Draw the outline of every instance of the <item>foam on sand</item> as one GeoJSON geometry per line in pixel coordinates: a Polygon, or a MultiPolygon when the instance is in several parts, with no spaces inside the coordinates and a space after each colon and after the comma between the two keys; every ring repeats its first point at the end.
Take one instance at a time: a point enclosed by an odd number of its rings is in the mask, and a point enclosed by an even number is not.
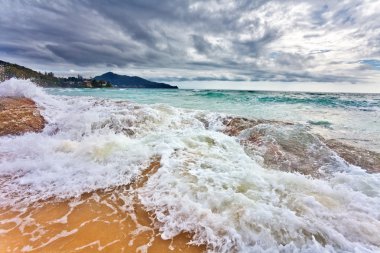
{"type": "MultiPolygon", "coordinates": [[[[27,81],[13,80],[0,85],[2,94],[6,94],[7,87],[36,101],[48,123],[42,133],[32,133],[14,137],[0,137],[0,204],[3,210],[17,213],[34,204],[54,200],[67,206],[81,204],[84,193],[90,193],[89,206],[102,204],[102,196],[93,193],[103,189],[113,201],[93,210],[114,206],[127,213],[134,213],[124,206],[128,198],[136,198],[153,219],[153,227],[164,240],[186,233],[191,236],[191,243],[205,245],[209,251],[226,252],[278,251],[285,252],[314,252],[318,251],[339,252],[372,252],[380,250],[380,177],[379,173],[371,174],[342,160],[305,128],[299,126],[262,124],[249,129],[236,136],[227,136],[223,122],[227,115],[180,109],[166,105],[141,105],[123,101],[116,101],[85,97],[52,96],[27,81]],[[273,143],[278,144],[286,159],[304,159],[297,162],[326,161],[313,166],[313,170],[321,170],[320,176],[295,170],[287,171],[265,164],[264,152],[250,152],[246,145],[259,145],[258,142],[242,141],[251,138],[255,131],[271,136],[273,143]],[[121,193],[114,190],[135,183],[149,165],[152,157],[159,157],[160,166],[132,193],[128,191],[121,193]],[[313,157],[307,160],[297,155],[296,150],[309,149],[313,157]],[[290,149],[283,143],[290,140],[297,148],[290,149]],[[27,85],[26,92],[11,87],[27,85]],[[122,203],[117,200],[125,198],[122,203]]],[[[62,230],[49,239],[44,239],[45,247],[52,247],[61,240],[79,233],[81,226],[62,230]]],[[[111,240],[106,242],[89,241],[87,246],[82,244],[76,249],[111,247],[119,242],[111,240]]],[[[31,233],[23,226],[30,216],[26,215],[12,221],[21,233],[31,233]]],[[[9,223],[2,222],[1,237],[7,236],[9,223]]],[[[58,215],[57,220],[64,223],[69,216],[58,215]]],[[[25,252],[39,246],[25,244],[25,252]]],[[[43,225],[41,231],[33,230],[34,237],[43,232],[43,225]]],[[[145,231],[142,227],[137,233],[145,231]]]]}

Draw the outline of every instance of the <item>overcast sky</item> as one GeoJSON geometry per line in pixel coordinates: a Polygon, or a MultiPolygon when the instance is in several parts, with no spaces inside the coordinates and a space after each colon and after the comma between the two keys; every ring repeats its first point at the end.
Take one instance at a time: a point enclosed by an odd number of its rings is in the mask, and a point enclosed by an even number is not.
{"type": "Polygon", "coordinates": [[[207,88],[208,83],[221,83],[222,87],[254,89],[267,83],[289,86],[293,83],[306,87],[312,83],[322,90],[326,90],[340,82],[363,92],[380,91],[380,0],[308,1],[252,1],[187,1],[183,0],[89,1],[0,0],[0,59],[30,67],[37,70],[54,72],[58,75],[80,74],[91,76],[111,71],[121,74],[138,75],[149,79],[174,83],[188,87],[207,88]]]}

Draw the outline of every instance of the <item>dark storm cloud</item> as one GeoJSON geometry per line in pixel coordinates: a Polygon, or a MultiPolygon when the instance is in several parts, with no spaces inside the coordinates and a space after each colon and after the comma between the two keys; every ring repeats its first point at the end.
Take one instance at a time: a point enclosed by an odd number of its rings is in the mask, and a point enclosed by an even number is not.
{"type": "Polygon", "coordinates": [[[212,48],[212,45],[203,38],[203,36],[195,35],[192,36],[192,37],[195,49],[200,53],[205,53],[209,52],[212,48]]]}
{"type": "Polygon", "coordinates": [[[279,36],[279,31],[275,30],[271,30],[267,29],[262,37],[255,39],[249,40],[242,42],[237,42],[235,43],[236,51],[237,51],[244,55],[249,55],[255,57],[259,55],[257,54],[260,54],[262,49],[268,44],[276,40],[280,35],[279,36]]]}
{"type": "Polygon", "coordinates": [[[150,0],[121,1],[81,0],[74,1],[20,0],[0,0],[0,58],[13,62],[44,65],[50,70],[54,70],[55,66],[61,66],[86,68],[101,72],[113,67],[127,71],[131,69],[159,69],[165,72],[155,79],[180,80],[211,80],[334,81],[351,81],[360,80],[360,72],[356,73],[351,72],[369,70],[359,67],[365,64],[362,59],[372,59],[377,60],[380,55],[380,21],[376,11],[380,8],[372,2],[353,0],[342,3],[332,2],[318,3],[314,1],[255,1],[247,0],[235,1],[217,0],[213,1],[173,0],[156,1],[150,0]],[[333,44],[334,35],[337,39],[333,44]]]}
{"type": "Polygon", "coordinates": [[[232,77],[234,78],[224,76],[216,77],[209,76],[205,76],[203,77],[193,77],[187,78],[183,77],[159,78],[155,78],[155,81],[177,82],[188,81],[235,81],[250,81],[250,79],[248,79],[240,77],[232,77]]]}

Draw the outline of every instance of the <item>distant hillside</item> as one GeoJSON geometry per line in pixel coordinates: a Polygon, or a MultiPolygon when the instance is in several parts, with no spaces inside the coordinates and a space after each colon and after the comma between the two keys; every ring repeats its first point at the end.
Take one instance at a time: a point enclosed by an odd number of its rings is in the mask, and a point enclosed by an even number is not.
{"type": "Polygon", "coordinates": [[[111,83],[113,87],[134,88],[157,88],[174,89],[178,89],[178,87],[163,83],[154,82],[135,76],[119,75],[111,72],[107,72],[107,73],[94,77],[95,80],[102,81],[107,81],[111,83]]]}
{"type": "Polygon", "coordinates": [[[6,62],[0,60],[0,81],[3,81],[14,77],[20,79],[31,79],[38,84],[42,86],[58,86],[60,82],[59,78],[54,77],[54,75],[52,72],[48,73],[44,73],[38,72],[20,65],[10,63],[6,62]]]}
{"type": "Polygon", "coordinates": [[[60,78],[62,77],[55,77],[52,72],[47,73],[43,73],[35,71],[31,69],[19,65],[6,62],[0,60],[0,82],[11,78],[26,79],[30,79],[37,84],[44,87],[67,87],[71,88],[75,87],[80,88],[107,88],[112,87],[110,82],[103,81],[99,81],[92,79],[85,79],[79,75],[76,77],[60,78]]]}
{"type": "Polygon", "coordinates": [[[155,88],[178,89],[178,87],[169,85],[169,84],[153,82],[136,76],[131,76],[119,75],[109,72],[91,79],[86,79],[80,76],[67,78],[55,77],[52,72],[46,73],[38,72],[20,65],[10,63],[0,60],[0,82],[11,78],[26,79],[30,79],[39,85],[45,87],[63,87],[94,88],[122,87],[131,88],[155,88]]]}

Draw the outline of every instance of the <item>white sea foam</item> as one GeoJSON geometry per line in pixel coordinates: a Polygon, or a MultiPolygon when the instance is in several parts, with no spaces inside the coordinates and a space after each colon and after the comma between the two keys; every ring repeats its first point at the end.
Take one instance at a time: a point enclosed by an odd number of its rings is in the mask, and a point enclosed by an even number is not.
{"type": "Polygon", "coordinates": [[[140,197],[144,206],[157,215],[158,225],[164,238],[171,238],[182,231],[195,232],[194,243],[205,243],[218,252],[229,252],[234,249],[240,252],[254,252],[260,250],[291,252],[296,251],[315,252],[317,248],[329,251],[356,251],[362,252],[379,250],[380,241],[377,235],[380,231],[379,215],[380,201],[379,195],[380,179],[379,175],[370,175],[363,173],[354,175],[338,173],[329,180],[318,180],[296,174],[264,169],[249,157],[244,154],[244,150],[230,138],[218,133],[199,132],[197,133],[181,133],[171,139],[177,144],[177,150],[162,159],[162,168],[150,178],[146,186],[140,190],[140,197]]]}
{"type": "Polygon", "coordinates": [[[21,80],[14,78],[11,79],[3,82],[2,82],[0,86],[0,97],[3,96],[23,97],[32,98],[40,97],[45,95],[42,88],[36,86],[32,81],[28,80],[21,80]]]}
{"type": "Polygon", "coordinates": [[[256,252],[260,251],[279,252],[375,252],[380,250],[380,174],[368,174],[361,170],[337,168],[329,177],[318,179],[296,173],[289,173],[265,168],[249,155],[234,137],[227,136],[220,131],[223,115],[191,110],[184,110],[165,105],[140,105],[122,101],[114,101],[84,97],[69,97],[48,95],[29,81],[13,80],[0,84],[0,96],[27,96],[36,101],[48,123],[43,132],[10,137],[0,137],[0,177],[7,177],[0,190],[0,204],[22,206],[33,201],[52,197],[65,198],[79,195],[85,192],[129,183],[148,166],[150,157],[161,156],[161,166],[138,191],[138,196],[146,209],[155,213],[157,220],[156,225],[166,240],[184,231],[194,234],[193,243],[206,243],[210,251],[225,252],[256,252]]]}

